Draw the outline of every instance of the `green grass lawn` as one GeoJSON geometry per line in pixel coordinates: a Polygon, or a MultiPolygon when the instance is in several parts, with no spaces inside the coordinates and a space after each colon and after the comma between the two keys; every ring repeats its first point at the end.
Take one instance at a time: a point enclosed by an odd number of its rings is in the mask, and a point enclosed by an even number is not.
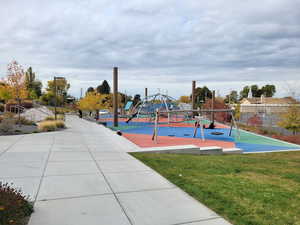
{"type": "Polygon", "coordinates": [[[246,155],[206,156],[166,154],[132,153],[132,155],[145,163],[182,189],[234,224],[245,225],[300,225],[300,152],[286,152],[284,153],[250,154],[246,155]]]}

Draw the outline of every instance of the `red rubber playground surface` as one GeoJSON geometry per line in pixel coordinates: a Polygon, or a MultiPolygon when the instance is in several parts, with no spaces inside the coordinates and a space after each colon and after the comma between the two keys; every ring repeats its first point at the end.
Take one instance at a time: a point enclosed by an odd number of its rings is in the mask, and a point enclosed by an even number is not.
{"type": "Polygon", "coordinates": [[[188,145],[195,145],[201,147],[215,146],[219,146],[223,148],[233,148],[235,147],[235,143],[215,140],[208,140],[202,141],[202,140],[198,138],[196,139],[175,137],[161,136],[158,138],[158,142],[156,143],[151,139],[151,135],[139,134],[135,134],[123,133],[123,136],[140,147],[144,148],[149,147],[158,147],[167,146],[188,145]]]}
{"type": "MultiPolygon", "coordinates": [[[[158,135],[158,139],[157,143],[152,140],[154,126],[153,119],[152,121],[147,118],[135,118],[128,123],[126,123],[127,118],[119,118],[119,127],[113,127],[112,121],[112,117],[102,118],[98,121],[105,122],[108,127],[114,130],[120,130],[125,138],[126,138],[137,145],[143,148],[150,147],[172,146],[181,145],[195,145],[200,147],[215,146],[223,148],[239,148],[246,152],[266,152],[279,151],[300,150],[300,146],[256,134],[241,130],[238,133],[235,129],[230,136],[230,129],[228,126],[221,124],[216,124],[216,129],[204,129],[204,134],[205,140],[202,141],[200,128],[195,138],[193,137],[194,129],[194,121],[180,121],[168,124],[166,118],[161,118],[159,122],[158,135]]],[[[206,128],[210,122],[205,120],[206,128]]]]}

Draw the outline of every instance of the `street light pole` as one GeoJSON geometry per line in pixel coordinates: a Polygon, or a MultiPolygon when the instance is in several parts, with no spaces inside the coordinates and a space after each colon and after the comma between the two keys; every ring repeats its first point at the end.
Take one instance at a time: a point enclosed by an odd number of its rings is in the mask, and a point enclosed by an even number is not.
{"type": "Polygon", "coordinates": [[[55,91],[54,89],[55,94],[54,92],[55,100],[55,107],[54,111],[55,115],[55,120],[57,120],[57,80],[65,80],[65,78],[63,77],[58,77],[54,76],[54,87],[55,91]]]}
{"type": "Polygon", "coordinates": [[[55,116],[55,120],[57,120],[57,90],[56,77],[54,77],[54,83],[55,91],[54,89],[55,94],[54,92],[55,100],[55,110],[54,108],[55,116]]]}

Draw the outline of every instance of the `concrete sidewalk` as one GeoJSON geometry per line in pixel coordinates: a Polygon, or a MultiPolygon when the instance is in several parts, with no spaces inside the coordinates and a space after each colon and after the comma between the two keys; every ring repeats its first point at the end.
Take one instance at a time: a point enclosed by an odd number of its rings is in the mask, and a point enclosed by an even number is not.
{"type": "Polygon", "coordinates": [[[35,210],[28,225],[146,225],[178,225],[182,224],[195,225],[230,225],[225,220],[175,186],[150,168],[131,156],[127,152],[138,151],[138,147],[108,129],[96,124],[71,116],[67,118],[67,127],[66,131],[26,135],[0,137],[0,181],[13,182],[15,186],[19,187],[35,201],[35,210]]]}

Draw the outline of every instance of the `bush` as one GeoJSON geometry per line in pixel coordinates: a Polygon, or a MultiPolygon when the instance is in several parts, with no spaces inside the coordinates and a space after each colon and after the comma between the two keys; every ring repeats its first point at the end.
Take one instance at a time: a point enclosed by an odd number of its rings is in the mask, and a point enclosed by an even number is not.
{"type": "MultiPolygon", "coordinates": [[[[65,116],[62,114],[58,114],[57,116],[57,120],[65,120],[65,116]]],[[[45,120],[48,121],[54,121],[55,120],[55,116],[48,116],[48,118],[47,116],[45,120]]]]}
{"type": "Polygon", "coordinates": [[[5,118],[10,119],[14,119],[15,115],[16,114],[9,112],[5,112],[7,113],[4,113],[2,117],[4,118],[2,119],[7,119],[5,118]]]}
{"type": "Polygon", "coordinates": [[[45,119],[45,121],[51,121],[55,120],[55,117],[53,116],[47,116],[45,119]]]}
{"type": "Polygon", "coordinates": [[[0,112],[4,112],[5,106],[4,108],[4,104],[0,103],[0,112]]]}
{"type": "Polygon", "coordinates": [[[288,142],[300,145],[300,134],[296,135],[291,135],[287,136],[283,135],[272,135],[272,137],[278,139],[288,142]]]}
{"type": "Polygon", "coordinates": [[[64,122],[60,120],[55,120],[51,121],[47,120],[49,121],[43,121],[38,124],[38,129],[41,131],[54,131],[58,129],[64,128],[66,127],[64,122]]]}
{"type": "Polygon", "coordinates": [[[10,187],[8,183],[4,183],[0,182],[0,200],[1,198],[0,207],[0,224],[11,225],[23,224],[25,218],[30,216],[33,211],[33,206],[32,204],[28,202],[28,196],[25,196],[21,191],[14,188],[10,187]]]}
{"type": "Polygon", "coordinates": [[[55,121],[56,127],[59,128],[65,128],[66,127],[64,122],[60,120],[56,120],[58,121],[55,121]]]}
{"type": "Polygon", "coordinates": [[[41,131],[47,132],[49,131],[53,131],[57,130],[57,127],[55,121],[42,121],[44,122],[40,122],[38,125],[38,129],[41,131]]]}
{"type": "Polygon", "coordinates": [[[15,120],[10,118],[6,118],[4,117],[1,122],[0,125],[0,132],[7,133],[11,133],[9,132],[13,131],[14,126],[15,124],[15,120]]]}
{"type": "MultiPolygon", "coordinates": [[[[35,125],[35,122],[27,119],[25,117],[21,116],[20,119],[20,123],[23,125],[35,125]]],[[[18,122],[18,120],[16,120],[16,125],[18,122]]]]}

